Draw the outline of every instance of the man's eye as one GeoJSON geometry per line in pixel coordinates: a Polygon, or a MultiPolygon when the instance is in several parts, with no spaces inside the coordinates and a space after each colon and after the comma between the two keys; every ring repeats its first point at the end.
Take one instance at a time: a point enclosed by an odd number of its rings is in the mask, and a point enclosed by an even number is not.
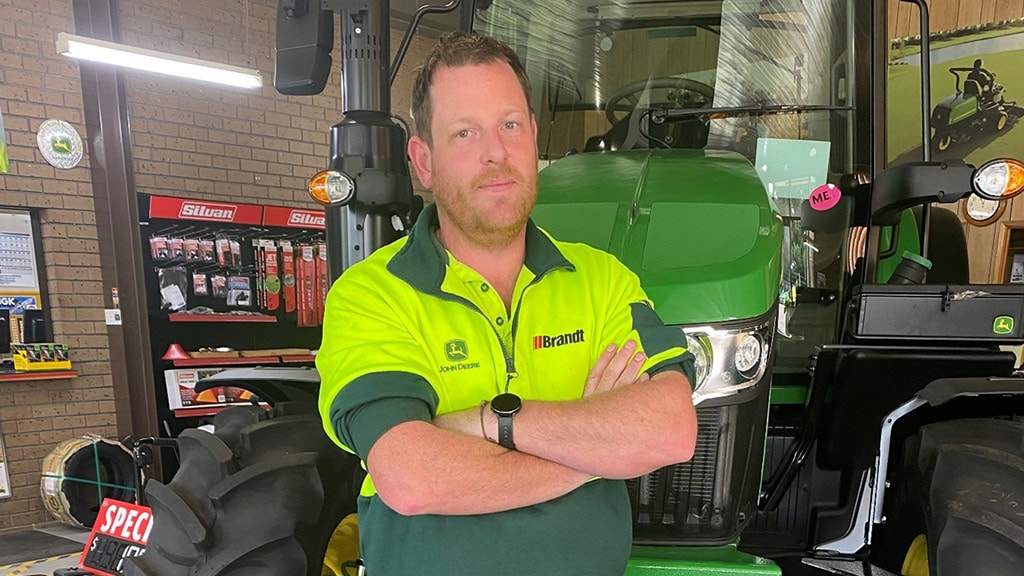
{"type": "Polygon", "coordinates": [[[519,125],[518,122],[514,121],[509,121],[504,124],[505,128],[509,130],[515,129],[519,125]]]}
{"type": "Polygon", "coordinates": [[[467,138],[471,135],[469,130],[461,130],[455,133],[456,138],[461,138],[459,139],[467,138]]]}

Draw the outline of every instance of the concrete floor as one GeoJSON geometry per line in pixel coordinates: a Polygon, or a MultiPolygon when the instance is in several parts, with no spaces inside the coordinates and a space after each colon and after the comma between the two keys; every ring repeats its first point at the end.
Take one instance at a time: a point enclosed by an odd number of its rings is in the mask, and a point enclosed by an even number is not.
{"type": "MultiPolygon", "coordinates": [[[[76,566],[81,553],[81,551],[70,554],[49,558],[43,558],[12,565],[0,566],[0,576],[52,576],[54,570],[76,566]]],[[[83,528],[77,528],[65,525],[55,525],[48,527],[36,529],[41,532],[79,542],[84,546],[90,531],[83,528]]]]}

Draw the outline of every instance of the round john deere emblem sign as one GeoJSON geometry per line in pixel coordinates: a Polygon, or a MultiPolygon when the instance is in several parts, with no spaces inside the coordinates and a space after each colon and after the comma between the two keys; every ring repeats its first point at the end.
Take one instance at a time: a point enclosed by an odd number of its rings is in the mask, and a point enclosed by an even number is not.
{"type": "Polygon", "coordinates": [[[37,132],[37,146],[46,161],[56,168],[69,169],[78,165],[83,155],[83,146],[82,139],[72,125],[62,120],[48,119],[42,123],[37,132]]]}
{"type": "Polygon", "coordinates": [[[999,316],[994,319],[992,329],[994,334],[1003,335],[1007,335],[1013,333],[1014,329],[1014,318],[1011,316],[999,316]]]}

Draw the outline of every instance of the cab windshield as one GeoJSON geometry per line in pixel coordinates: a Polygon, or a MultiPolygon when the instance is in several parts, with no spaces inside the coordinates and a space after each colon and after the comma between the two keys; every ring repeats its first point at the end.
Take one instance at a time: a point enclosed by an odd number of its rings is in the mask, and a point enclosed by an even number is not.
{"type": "Polygon", "coordinates": [[[531,104],[538,123],[538,146],[543,165],[570,154],[653,149],[727,150],[743,155],[754,165],[785,225],[784,267],[780,300],[777,372],[784,371],[789,357],[794,370],[805,370],[808,353],[817,345],[836,341],[839,295],[848,276],[849,209],[830,210],[831,218],[800,221],[812,190],[854,170],[853,31],[851,26],[853,1],[747,0],[634,1],[630,0],[496,0],[477,4],[473,30],[502,40],[514,47],[526,67],[533,89],[531,104]]]}
{"type": "MultiPolygon", "coordinates": [[[[851,79],[847,65],[852,44],[846,2],[803,2],[796,0],[625,1],[575,0],[495,0],[487,9],[477,9],[474,30],[502,39],[516,48],[528,71],[534,90],[532,105],[538,119],[540,156],[555,159],[568,153],[637,147],[735,149],[753,159],[757,137],[825,140],[843,139],[835,125],[849,122],[851,79]],[[637,129],[629,135],[631,121],[637,129]]],[[[842,168],[849,142],[835,142],[832,158],[842,168]]]]}

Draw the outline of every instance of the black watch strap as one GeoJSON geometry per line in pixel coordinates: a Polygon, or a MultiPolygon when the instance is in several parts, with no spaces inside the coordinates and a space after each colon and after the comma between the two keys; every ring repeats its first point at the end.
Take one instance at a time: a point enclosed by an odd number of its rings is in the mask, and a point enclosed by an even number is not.
{"type": "Polygon", "coordinates": [[[504,415],[497,415],[498,431],[498,444],[506,449],[515,450],[515,445],[513,439],[513,424],[514,416],[512,415],[502,416],[504,415]]]}

